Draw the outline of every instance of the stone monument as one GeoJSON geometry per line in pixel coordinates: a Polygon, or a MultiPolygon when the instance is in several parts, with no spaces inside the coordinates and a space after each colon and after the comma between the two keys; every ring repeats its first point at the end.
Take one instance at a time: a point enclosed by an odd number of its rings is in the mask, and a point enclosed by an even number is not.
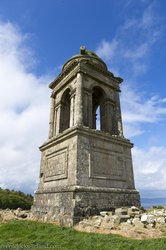
{"type": "Polygon", "coordinates": [[[140,206],[140,197],[138,192],[135,188],[134,181],[131,151],[133,144],[123,136],[123,132],[119,97],[121,78],[114,76],[107,68],[106,63],[93,52],[87,50],[83,45],[80,49],[80,54],[74,56],[65,63],[60,74],[49,86],[52,90],[51,101],[49,131],[49,139],[40,147],[41,155],[40,180],[38,188],[35,194],[34,204],[32,210],[36,217],[45,221],[55,221],[63,225],[71,226],[79,221],[85,216],[97,214],[103,210],[109,210],[116,207],[133,205],[140,206]]]}

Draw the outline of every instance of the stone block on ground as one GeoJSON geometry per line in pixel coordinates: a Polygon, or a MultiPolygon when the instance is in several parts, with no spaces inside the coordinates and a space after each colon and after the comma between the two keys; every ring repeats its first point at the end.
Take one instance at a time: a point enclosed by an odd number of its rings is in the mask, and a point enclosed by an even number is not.
{"type": "Polygon", "coordinates": [[[128,213],[128,209],[126,208],[122,208],[124,207],[115,209],[115,215],[127,215],[128,213]]]}
{"type": "Polygon", "coordinates": [[[103,220],[104,222],[109,223],[111,220],[111,216],[107,215],[103,218],[103,220]]]}
{"type": "Polygon", "coordinates": [[[164,217],[158,217],[157,219],[156,217],[156,222],[160,224],[166,224],[166,218],[164,217]]]}
{"type": "Polygon", "coordinates": [[[80,221],[79,224],[80,225],[84,228],[87,227],[94,225],[87,220],[82,220],[84,221],[80,221]]]}
{"type": "Polygon", "coordinates": [[[131,217],[135,217],[136,215],[139,216],[140,214],[140,210],[132,209],[132,207],[128,209],[128,215],[131,217]]]}
{"type": "Polygon", "coordinates": [[[133,206],[130,208],[132,212],[140,212],[140,209],[138,207],[134,206],[133,206]]]}
{"type": "Polygon", "coordinates": [[[104,217],[104,216],[108,215],[108,212],[106,211],[102,211],[101,210],[100,215],[104,217]]]}
{"type": "Polygon", "coordinates": [[[121,215],[119,216],[120,218],[120,223],[125,222],[130,219],[130,216],[128,215],[121,215]]]}
{"type": "Polygon", "coordinates": [[[141,221],[140,219],[136,218],[135,217],[132,221],[132,224],[136,227],[134,228],[141,229],[145,227],[145,226],[141,221]]]}
{"type": "Polygon", "coordinates": [[[134,226],[130,223],[126,222],[120,224],[120,229],[124,231],[127,231],[132,229],[133,227],[134,226]]]}
{"type": "Polygon", "coordinates": [[[147,221],[148,219],[148,215],[147,214],[143,214],[141,217],[141,222],[145,224],[149,222],[147,221]]]}

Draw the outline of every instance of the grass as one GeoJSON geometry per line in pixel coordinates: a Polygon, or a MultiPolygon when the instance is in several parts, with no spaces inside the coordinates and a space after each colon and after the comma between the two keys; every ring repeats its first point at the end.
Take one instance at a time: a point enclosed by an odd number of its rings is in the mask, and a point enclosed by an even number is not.
{"type": "Polygon", "coordinates": [[[76,249],[85,250],[148,250],[166,250],[166,238],[158,239],[141,240],[137,240],[127,239],[120,236],[114,235],[105,235],[90,233],[86,233],[78,232],[71,228],[62,228],[55,225],[29,221],[16,221],[16,220],[0,224],[0,249],[28,249],[35,250],[39,249],[44,250],[44,249],[55,250],[78,250],[76,249]]]}

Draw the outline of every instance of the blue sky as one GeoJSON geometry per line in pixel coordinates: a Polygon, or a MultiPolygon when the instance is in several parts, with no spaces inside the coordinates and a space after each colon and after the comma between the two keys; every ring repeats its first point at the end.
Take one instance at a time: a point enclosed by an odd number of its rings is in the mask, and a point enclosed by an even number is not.
{"type": "Polygon", "coordinates": [[[50,90],[48,88],[48,83],[56,77],[65,61],[78,52],[81,45],[85,45],[88,49],[96,52],[107,64],[111,72],[123,78],[121,98],[122,112],[125,136],[134,142],[133,158],[136,186],[144,197],[166,197],[166,128],[166,93],[165,89],[166,53],[166,0],[98,0],[92,1],[68,0],[0,0],[0,84],[1,88],[0,95],[0,142],[0,155],[1,159],[0,168],[1,172],[0,179],[0,187],[20,189],[27,192],[33,192],[37,186],[40,161],[40,154],[37,147],[47,139],[48,131],[49,103],[50,90]]]}

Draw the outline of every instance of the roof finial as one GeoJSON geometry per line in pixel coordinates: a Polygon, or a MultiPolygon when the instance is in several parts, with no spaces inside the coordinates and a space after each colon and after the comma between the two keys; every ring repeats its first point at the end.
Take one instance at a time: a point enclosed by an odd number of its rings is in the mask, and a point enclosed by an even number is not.
{"type": "Polygon", "coordinates": [[[86,52],[86,47],[84,46],[80,46],[80,54],[85,54],[86,52]]]}

